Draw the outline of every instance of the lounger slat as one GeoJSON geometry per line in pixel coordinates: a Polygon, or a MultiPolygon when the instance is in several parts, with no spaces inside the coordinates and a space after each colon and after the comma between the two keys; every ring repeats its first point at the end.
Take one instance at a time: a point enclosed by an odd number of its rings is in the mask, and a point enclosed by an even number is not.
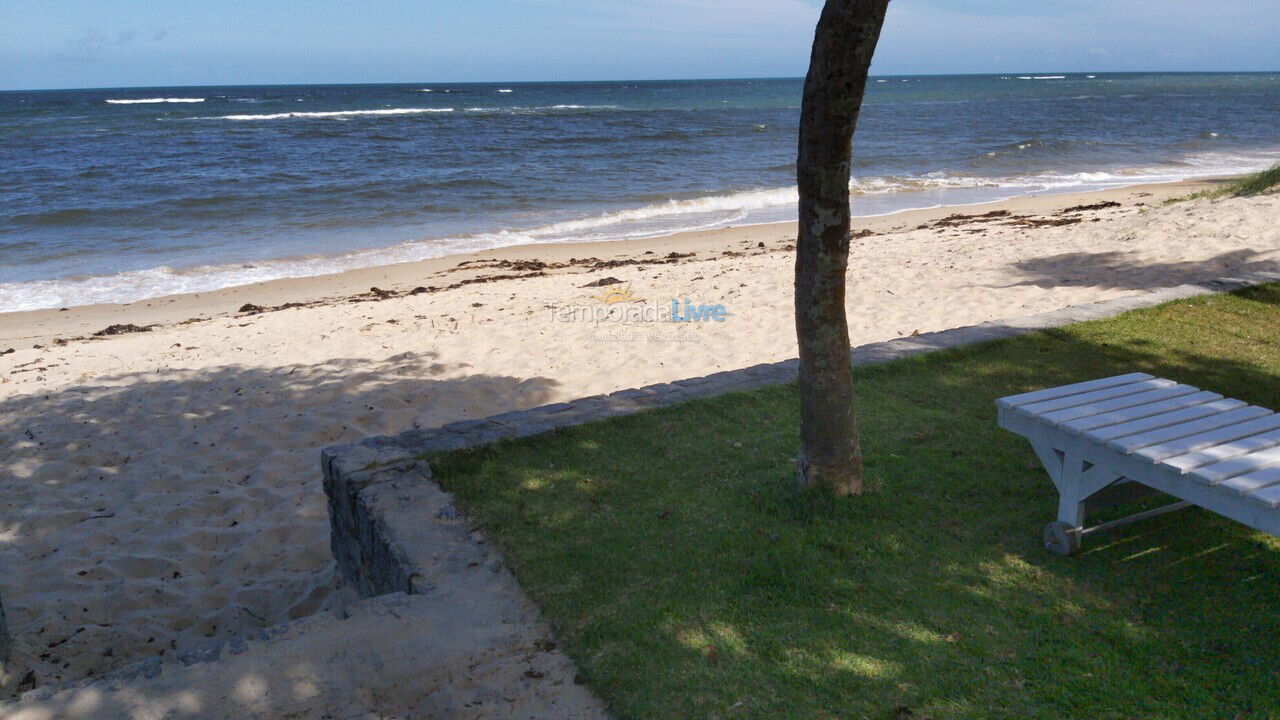
{"type": "Polygon", "coordinates": [[[1270,414],[1247,421],[1217,428],[1211,431],[1179,438],[1171,441],[1153,445],[1138,450],[1132,453],[1156,463],[1166,459],[1198,451],[1212,446],[1219,445],[1280,428],[1280,415],[1270,414]]]}
{"type": "MultiPolygon", "coordinates": [[[[1231,459],[1201,467],[1192,472],[1192,476],[1201,481],[1214,484],[1233,477],[1268,468],[1280,464],[1280,447],[1273,447],[1239,456],[1231,459]]],[[[1276,441],[1280,444],[1280,438],[1276,441]]]]}
{"type": "Polygon", "coordinates": [[[1190,406],[1179,410],[1094,429],[1087,432],[1086,437],[1097,442],[1107,442],[1120,438],[1176,425],[1247,406],[1243,401],[1232,399],[1221,400],[1190,406]]]}
{"type": "Polygon", "coordinates": [[[1248,496],[1269,507],[1274,508],[1280,505],[1280,485],[1273,485],[1254,492],[1248,496]]]}
{"type": "Polygon", "coordinates": [[[1280,468],[1273,467],[1262,470],[1230,478],[1221,482],[1218,486],[1243,494],[1249,494],[1266,487],[1280,483],[1280,468]]]}
{"type": "Polygon", "coordinates": [[[1256,406],[1248,406],[1222,413],[1121,438],[1108,443],[1110,447],[1128,454],[1147,447],[1198,435],[1229,426],[1235,425],[1259,418],[1272,415],[1272,411],[1256,406]]]}
{"type": "Polygon", "coordinates": [[[1259,434],[1216,445],[1194,452],[1166,459],[1159,464],[1184,473],[1209,465],[1280,445],[1280,429],[1259,434]]]}
{"type": "Polygon", "coordinates": [[[1018,412],[1028,416],[1040,416],[1046,413],[1074,407],[1083,406],[1108,400],[1140,394],[1149,391],[1176,385],[1173,381],[1154,378],[1145,380],[1050,400],[1021,405],[1017,408],[1018,412]]]}
{"type": "Polygon", "coordinates": [[[1044,401],[1125,384],[1150,379],[1154,376],[1144,373],[1130,373],[1121,375],[1040,390],[1004,397],[996,401],[998,406],[1006,408],[1014,408],[1025,404],[1044,401]]]}
{"type": "Polygon", "coordinates": [[[1109,413],[1115,411],[1161,401],[1198,392],[1197,388],[1187,385],[1174,385],[1154,390],[1128,395],[1040,414],[1038,418],[1043,421],[1058,425],[1072,420],[1109,413]]]}
{"type": "Polygon", "coordinates": [[[1201,405],[1222,399],[1221,394],[1203,391],[1175,397],[1171,399],[1144,404],[1106,413],[1086,417],[1062,423],[1061,427],[1069,432],[1078,433],[1154,416],[1166,416],[1177,410],[1201,405]]]}

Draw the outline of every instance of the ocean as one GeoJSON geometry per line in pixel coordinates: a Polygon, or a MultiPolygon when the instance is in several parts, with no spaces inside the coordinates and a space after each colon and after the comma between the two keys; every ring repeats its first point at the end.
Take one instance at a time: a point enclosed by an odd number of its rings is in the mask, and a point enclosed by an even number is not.
{"type": "MultiPolygon", "coordinates": [[[[791,219],[795,211],[795,141],[802,81],[798,78],[639,82],[190,87],[0,92],[0,311],[114,302],[521,244],[635,238],[698,229],[791,219]]],[[[1280,159],[1280,74],[1043,74],[1025,75],[875,77],[870,81],[854,145],[853,212],[872,216],[911,208],[966,204],[1037,192],[1073,191],[1261,170],[1280,159]]]]}

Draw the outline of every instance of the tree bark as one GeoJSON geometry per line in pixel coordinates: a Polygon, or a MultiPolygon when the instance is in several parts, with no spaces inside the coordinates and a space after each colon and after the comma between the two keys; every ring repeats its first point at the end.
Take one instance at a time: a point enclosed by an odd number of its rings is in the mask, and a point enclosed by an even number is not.
{"type": "Polygon", "coordinates": [[[797,175],[799,194],[799,226],[795,272],[795,313],[799,355],[800,436],[799,479],[803,486],[824,488],[838,496],[860,493],[863,487],[863,470],[854,405],[850,345],[845,308],[845,281],[850,238],[849,188],[851,145],[872,58],[890,0],[827,0],[816,28],[809,70],[804,84],[798,144],[797,175]]]}

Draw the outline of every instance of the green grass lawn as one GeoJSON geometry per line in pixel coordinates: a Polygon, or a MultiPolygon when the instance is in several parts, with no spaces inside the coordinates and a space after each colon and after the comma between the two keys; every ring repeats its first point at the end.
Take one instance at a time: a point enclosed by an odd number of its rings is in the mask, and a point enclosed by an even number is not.
{"type": "Polygon", "coordinates": [[[793,484],[797,410],[794,385],[720,397],[476,451],[435,458],[436,476],[501,547],[518,579],[539,603],[592,687],[619,718],[1280,718],[1280,542],[1199,509],[1175,513],[1090,540],[1070,559],[1051,555],[1040,546],[1040,530],[1055,514],[1056,494],[1025,440],[996,428],[994,399],[1013,393],[1139,369],[1280,409],[1280,284],[1225,295],[1193,299],[1059,330],[855,370],[870,493],[836,502],[797,492],[793,484]]]}

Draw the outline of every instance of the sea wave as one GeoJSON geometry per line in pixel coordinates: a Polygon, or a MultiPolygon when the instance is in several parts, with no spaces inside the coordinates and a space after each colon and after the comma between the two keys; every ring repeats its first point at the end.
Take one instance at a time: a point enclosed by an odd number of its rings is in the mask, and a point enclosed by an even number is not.
{"type": "Polygon", "coordinates": [[[326,118],[364,116],[408,115],[427,113],[446,113],[453,112],[454,108],[385,108],[383,109],[325,111],[304,111],[258,114],[238,114],[218,116],[203,119],[218,119],[244,121],[255,120],[267,120],[301,118],[326,118]]]}
{"type": "MultiPolygon", "coordinates": [[[[338,255],[279,259],[243,264],[177,269],[162,267],[96,276],[84,276],[14,283],[0,283],[0,306],[12,311],[109,302],[120,303],[177,293],[200,292],[274,279],[320,275],[354,268],[420,260],[513,245],[634,239],[737,224],[754,224],[792,219],[799,192],[792,186],[752,189],[700,197],[673,199],[584,217],[565,219],[528,228],[452,237],[422,239],[338,255]]],[[[849,183],[856,215],[877,215],[924,207],[970,204],[1037,192],[1071,192],[1257,171],[1280,158],[1280,151],[1242,154],[1208,153],[1189,155],[1176,162],[1111,171],[1049,172],[1003,177],[986,177],[938,172],[913,177],[885,176],[856,178],[849,183]]],[[[473,178],[455,182],[483,182],[473,178]]]]}
{"type": "Polygon", "coordinates": [[[196,103],[205,102],[205,98],[169,98],[118,98],[106,99],[105,102],[109,104],[145,104],[168,103],[196,103]]]}
{"type": "MultiPolygon", "coordinates": [[[[757,211],[789,208],[798,202],[798,187],[760,188],[724,194],[684,199],[673,199],[640,207],[607,212],[597,216],[558,222],[523,231],[523,235],[534,239],[563,236],[578,240],[587,230],[610,229],[609,236],[632,237],[673,232],[667,229],[659,233],[634,226],[653,220],[666,220],[683,216],[705,216],[717,213],[727,213],[735,217],[719,223],[740,221],[747,214],[757,211]]],[[[1006,187],[999,179],[941,173],[933,173],[918,177],[878,176],[852,179],[849,184],[850,194],[855,196],[963,189],[1006,187]]],[[[683,232],[690,228],[680,227],[677,231],[683,232]]]]}
{"type": "Polygon", "coordinates": [[[558,104],[543,106],[516,106],[498,107],[480,106],[464,108],[464,112],[471,114],[534,114],[570,111],[598,111],[619,110],[622,106],[614,105],[592,105],[570,104],[558,104]]]}

